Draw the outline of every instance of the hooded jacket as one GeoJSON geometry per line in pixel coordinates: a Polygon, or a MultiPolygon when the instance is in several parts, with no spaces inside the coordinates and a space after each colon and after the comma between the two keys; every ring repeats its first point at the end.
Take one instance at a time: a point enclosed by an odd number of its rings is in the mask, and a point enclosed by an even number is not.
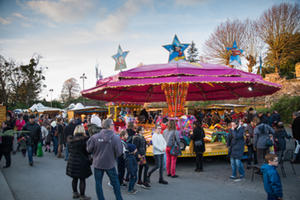
{"type": "Polygon", "coordinates": [[[282,191],[282,187],[280,177],[276,169],[276,167],[268,164],[264,164],[263,166],[262,164],[261,170],[263,174],[263,179],[265,191],[267,192],[269,197],[275,199],[280,198],[278,197],[282,198],[283,194],[282,191]]]}
{"type": "Polygon", "coordinates": [[[121,156],[123,152],[123,148],[122,146],[120,137],[117,135],[115,135],[113,131],[108,129],[102,129],[101,132],[96,134],[91,137],[90,138],[87,143],[87,150],[88,152],[93,154],[93,164],[94,168],[101,169],[111,169],[115,167],[116,159],[120,156],[121,156]]]}
{"type": "Polygon", "coordinates": [[[253,142],[255,147],[259,149],[265,149],[269,147],[266,145],[267,141],[269,138],[269,134],[275,135],[273,134],[275,133],[274,129],[267,124],[263,123],[262,123],[255,127],[254,132],[254,142],[253,142]]]}

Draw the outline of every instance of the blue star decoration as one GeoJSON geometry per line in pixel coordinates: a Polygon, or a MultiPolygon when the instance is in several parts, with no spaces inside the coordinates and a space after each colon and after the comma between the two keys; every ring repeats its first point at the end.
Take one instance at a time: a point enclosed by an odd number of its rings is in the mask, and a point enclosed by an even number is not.
{"type": "Polygon", "coordinates": [[[112,56],[116,63],[115,66],[115,71],[120,70],[127,68],[125,60],[125,58],[129,52],[130,51],[124,51],[122,50],[120,45],[119,45],[117,54],[116,54],[112,56]]]}
{"type": "Polygon", "coordinates": [[[227,51],[230,51],[231,56],[230,57],[229,64],[235,66],[241,66],[241,61],[240,56],[243,52],[243,50],[242,49],[238,49],[236,42],[235,40],[232,47],[226,47],[227,51]]]}
{"type": "Polygon", "coordinates": [[[163,46],[165,49],[169,51],[169,62],[176,62],[185,61],[186,59],[184,53],[185,49],[191,44],[186,44],[180,43],[178,38],[176,34],[175,35],[172,44],[164,45],[163,46]]]}

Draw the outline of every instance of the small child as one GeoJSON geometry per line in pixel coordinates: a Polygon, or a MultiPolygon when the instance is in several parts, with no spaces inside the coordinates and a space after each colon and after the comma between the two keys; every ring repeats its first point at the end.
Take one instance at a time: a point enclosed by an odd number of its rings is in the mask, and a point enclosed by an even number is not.
{"type": "Polygon", "coordinates": [[[130,194],[134,194],[138,191],[135,189],[134,190],[134,186],[137,180],[137,159],[135,155],[137,151],[136,146],[133,144],[128,144],[128,151],[126,155],[126,159],[125,161],[127,170],[129,174],[129,182],[128,193],[130,194]]]}
{"type": "Polygon", "coordinates": [[[276,168],[278,165],[278,159],[277,155],[273,154],[267,154],[265,157],[266,161],[269,163],[267,164],[262,165],[261,170],[263,174],[264,187],[266,192],[267,192],[268,198],[266,199],[271,200],[282,200],[283,194],[282,190],[282,186],[281,182],[280,177],[276,169],[276,168]]]}

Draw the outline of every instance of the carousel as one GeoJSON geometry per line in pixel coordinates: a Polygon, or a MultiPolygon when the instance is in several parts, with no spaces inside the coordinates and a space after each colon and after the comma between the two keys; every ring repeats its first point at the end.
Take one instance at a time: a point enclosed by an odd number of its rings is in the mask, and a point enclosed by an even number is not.
{"type": "MultiPolygon", "coordinates": [[[[115,75],[98,81],[95,87],[82,91],[82,96],[93,99],[111,102],[139,102],[143,103],[156,102],[167,102],[168,108],[168,117],[177,119],[183,138],[191,132],[191,123],[196,119],[192,116],[185,116],[185,112],[184,108],[186,101],[195,101],[224,100],[255,97],[273,94],[276,91],[280,90],[281,86],[277,84],[265,81],[260,75],[250,73],[227,66],[218,64],[200,63],[190,63],[185,60],[184,51],[188,46],[188,44],[181,44],[175,34],[173,44],[162,46],[170,52],[169,57],[169,63],[161,64],[142,65],[125,71],[122,71],[115,75]]],[[[228,153],[224,141],[215,141],[211,143],[213,131],[206,129],[207,138],[206,151],[203,156],[224,155],[228,153]]],[[[195,156],[188,146],[189,140],[183,152],[182,156],[195,156]]],[[[152,155],[152,147],[150,146],[147,151],[147,155],[152,155]]],[[[125,63],[123,56],[122,62],[125,63]]]]}

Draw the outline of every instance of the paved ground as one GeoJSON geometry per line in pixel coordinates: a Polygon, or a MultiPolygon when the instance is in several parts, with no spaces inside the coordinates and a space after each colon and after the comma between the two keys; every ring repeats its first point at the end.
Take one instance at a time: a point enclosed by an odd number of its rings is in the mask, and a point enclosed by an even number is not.
{"type": "MultiPolygon", "coordinates": [[[[157,172],[151,178],[152,184],[152,188],[148,190],[136,187],[140,191],[135,195],[128,195],[125,188],[122,189],[124,199],[130,199],[134,200],[139,199],[147,200],[154,199],[158,200],[163,199],[171,199],[175,200],[186,199],[196,200],[201,199],[207,200],[212,199],[232,200],[261,199],[266,199],[266,195],[264,191],[261,177],[256,174],[255,179],[252,183],[250,177],[250,171],[246,170],[246,178],[240,182],[234,182],[228,178],[231,174],[231,168],[228,162],[223,158],[210,158],[205,160],[204,172],[200,173],[194,172],[194,159],[179,159],[177,167],[177,173],[180,177],[175,179],[167,177],[166,178],[170,185],[162,185],[157,183],[157,172]]],[[[19,152],[12,157],[12,164],[11,168],[1,170],[15,199],[18,200],[51,200],[55,199],[60,200],[72,200],[71,178],[65,175],[66,162],[62,159],[55,158],[54,155],[47,152],[42,158],[34,157],[35,162],[33,167],[29,167],[27,158],[23,158],[19,152]]],[[[294,200],[298,200],[300,195],[299,184],[300,186],[300,164],[295,165],[297,176],[293,175],[290,164],[286,162],[285,166],[287,173],[287,178],[282,178],[284,194],[284,199],[294,200]]],[[[92,176],[87,179],[87,185],[86,194],[92,197],[92,199],[96,199],[95,184],[94,177],[92,176]]],[[[113,190],[107,185],[108,179],[106,175],[103,187],[106,199],[114,199],[113,190]]],[[[7,190],[4,190],[3,183],[3,179],[0,182],[0,200],[7,200],[7,190]]],[[[4,160],[1,160],[0,166],[4,166],[4,160]]],[[[149,163],[153,166],[153,160],[149,163]]],[[[290,147],[293,142],[289,142],[290,147]]]]}

